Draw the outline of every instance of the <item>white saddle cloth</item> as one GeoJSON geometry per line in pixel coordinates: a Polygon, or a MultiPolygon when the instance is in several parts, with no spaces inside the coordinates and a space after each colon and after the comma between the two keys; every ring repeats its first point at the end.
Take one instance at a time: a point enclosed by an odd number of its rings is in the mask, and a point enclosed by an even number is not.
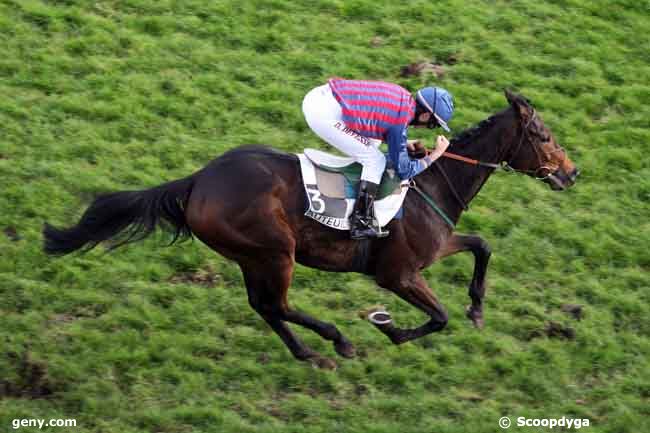
{"type": "MultiPolygon", "coordinates": [[[[327,226],[340,230],[350,230],[349,218],[354,208],[355,199],[345,198],[345,194],[333,193],[334,188],[330,185],[324,185],[336,176],[342,186],[345,181],[343,174],[326,172],[317,168],[313,162],[335,168],[340,168],[356,162],[353,158],[337,156],[314,149],[305,149],[303,154],[297,154],[300,162],[302,177],[309,204],[305,215],[327,226]]],[[[375,217],[379,225],[383,227],[391,221],[399,211],[402,205],[408,189],[408,181],[402,181],[392,194],[374,202],[375,217]]]]}

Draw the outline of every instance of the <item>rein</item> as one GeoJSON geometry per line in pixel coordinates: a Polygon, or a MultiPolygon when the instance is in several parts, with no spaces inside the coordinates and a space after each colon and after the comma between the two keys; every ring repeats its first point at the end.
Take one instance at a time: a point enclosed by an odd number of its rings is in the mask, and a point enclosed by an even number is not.
{"type": "Polygon", "coordinates": [[[452,159],[467,163],[467,164],[497,169],[502,167],[500,164],[484,162],[466,157],[450,152],[443,152],[442,156],[452,159]]]}
{"type": "MultiPolygon", "coordinates": [[[[442,156],[479,167],[483,167],[495,169],[502,169],[507,172],[515,172],[528,174],[539,180],[544,180],[552,176],[559,166],[553,167],[544,164],[541,150],[538,145],[531,141],[528,129],[537,116],[536,110],[533,110],[533,114],[526,124],[523,129],[516,149],[509,161],[504,161],[500,163],[490,163],[470,158],[450,152],[444,152],[442,156]],[[535,170],[530,170],[516,169],[511,165],[511,161],[515,159],[519,153],[523,144],[526,139],[530,142],[539,162],[539,167],[535,170]],[[539,175],[542,170],[546,170],[546,174],[539,175]]],[[[446,174],[440,165],[436,163],[436,168],[440,171],[451,190],[456,200],[460,203],[464,210],[468,208],[464,201],[462,200],[446,174]]],[[[545,154],[545,156],[560,151],[564,152],[566,157],[566,153],[561,146],[551,152],[545,154]]]]}
{"type": "MultiPolygon", "coordinates": [[[[522,130],[521,136],[515,152],[509,161],[504,161],[500,163],[494,163],[486,162],[474,159],[451,152],[444,152],[441,156],[479,167],[484,167],[494,169],[502,169],[507,172],[516,172],[530,174],[539,180],[543,180],[553,175],[554,170],[550,167],[544,164],[542,160],[542,152],[535,143],[530,140],[528,128],[537,116],[537,112],[533,109],[533,114],[522,130]],[[510,163],[518,154],[522,146],[525,139],[531,142],[533,148],[537,156],[540,166],[536,171],[518,169],[514,168],[510,163]],[[538,176],[538,173],[544,169],[549,171],[543,176],[538,176]]],[[[436,213],[454,230],[455,225],[442,209],[436,205],[432,198],[419,188],[413,179],[411,180],[408,187],[415,190],[436,213]]],[[[435,166],[441,174],[447,184],[455,199],[465,211],[469,208],[467,204],[462,198],[454,186],[446,173],[438,161],[434,161],[435,166]]],[[[561,147],[550,152],[565,151],[561,147]]]]}
{"type": "MultiPolygon", "coordinates": [[[[499,164],[485,162],[470,158],[450,152],[444,152],[442,156],[479,167],[485,167],[495,169],[502,168],[506,168],[499,164]]],[[[464,211],[466,211],[470,208],[460,195],[449,178],[447,174],[437,160],[433,164],[440,173],[447,184],[451,192],[455,199],[464,211]]],[[[439,208],[432,206],[452,228],[455,226],[451,223],[449,218],[439,208]]],[[[422,192],[419,188],[415,187],[416,191],[431,205],[428,201],[432,200],[422,192]]]]}
{"type": "MultiPolygon", "coordinates": [[[[528,133],[528,128],[535,119],[537,115],[537,111],[533,111],[533,114],[522,130],[522,132],[516,149],[510,161],[503,161],[502,163],[490,163],[470,158],[450,152],[444,152],[442,156],[472,165],[496,169],[502,169],[509,172],[517,172],[530,174],[535,172],[528,170],[515,169],[509,162],[516,158],[522,146],[525,139],[531,140],[528,133]]],[[[542,164],[542,157],[537,145],[532,145],[535,151],[541,168],[550,168],[542,164]]],[[[559,148],[554,151],[559,151],[564,149],[559,148]]]]}
{"type": "MultiPolygon", "coordinates": [[[[414,179],[411,179],[408,185],[409,188],[415,190],[432,209],[444,220],[446,224],[450,226],[452,230],[455,229],[455,225],[449,216],[438,206],[436,204],[432,198],[419,188],[414,179]]],[[[450,152],[444,152],[442,156],[476,166],[485,167],[496,169],[506,167],[499,164],[489,163],[469,158],[450,152]]],[[[467,204],[462,198],[456,189],[446,173],[438,161],[434,161],[433,165],[437,168],[446,182],[454,197],[461,206],[464,211],[467,211],[469,208],[467,204]]]]}

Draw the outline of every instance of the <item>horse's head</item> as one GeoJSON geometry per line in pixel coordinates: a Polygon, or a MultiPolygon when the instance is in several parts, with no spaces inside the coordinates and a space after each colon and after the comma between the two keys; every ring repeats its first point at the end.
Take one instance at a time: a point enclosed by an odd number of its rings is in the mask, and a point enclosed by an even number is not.
{"type": "Polygon", "coordinates": [[[558,144],[550,130],[544,123],[538,113],[524,97],[506,90],[506,97],[513,109],[519,125],[520,134],[515,133],[509,150],[505,156],[505,161],[510,168],[520,171],[545,182],[554,190],[563,190],[573,185],[580,172],[575,165],[568,157],[565,150],[558,144]]]}

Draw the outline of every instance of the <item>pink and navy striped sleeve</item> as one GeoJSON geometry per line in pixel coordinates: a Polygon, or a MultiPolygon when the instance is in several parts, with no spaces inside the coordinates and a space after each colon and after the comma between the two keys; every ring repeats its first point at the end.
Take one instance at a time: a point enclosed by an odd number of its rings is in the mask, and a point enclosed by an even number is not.
{"type": "Polygon", "coordinates": [[[400,178],[405,179],[412,177],[423,169],[418,160],[411,161],[406,150],[407,130],[408,126],[415,114],[415,103],[409,91],[395,84],[377,81],[357,80],[349,80],[338,78],[328,80],[334,96],[341,106],[343,120],[348,127],[363,136],[387,142],[389,149],[388,155],[400,178]]]}

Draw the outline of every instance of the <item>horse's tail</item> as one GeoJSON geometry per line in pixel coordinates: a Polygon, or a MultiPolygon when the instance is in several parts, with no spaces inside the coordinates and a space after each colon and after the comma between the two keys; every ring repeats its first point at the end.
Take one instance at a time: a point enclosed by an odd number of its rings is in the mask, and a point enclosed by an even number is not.
{"type": "Polygon", "coordinates": [[[174,234],[170,244],[180,239],[193,236],[187,222],[184,211],[188,199],[194,184],[194,177],[190,176],[146,190],[138,191],[123,191],[102,195],[96,198],[75,226],[65,229],[58,229],[46,223],[43,230],[45,240],[44,249],[46,253],[54,255],[64,255],[80,249],[87,252],[101,242],[115,238],[110,248],[116,248],[125,244],[141,240],[153,232],[158,224],[174,234]]]}

